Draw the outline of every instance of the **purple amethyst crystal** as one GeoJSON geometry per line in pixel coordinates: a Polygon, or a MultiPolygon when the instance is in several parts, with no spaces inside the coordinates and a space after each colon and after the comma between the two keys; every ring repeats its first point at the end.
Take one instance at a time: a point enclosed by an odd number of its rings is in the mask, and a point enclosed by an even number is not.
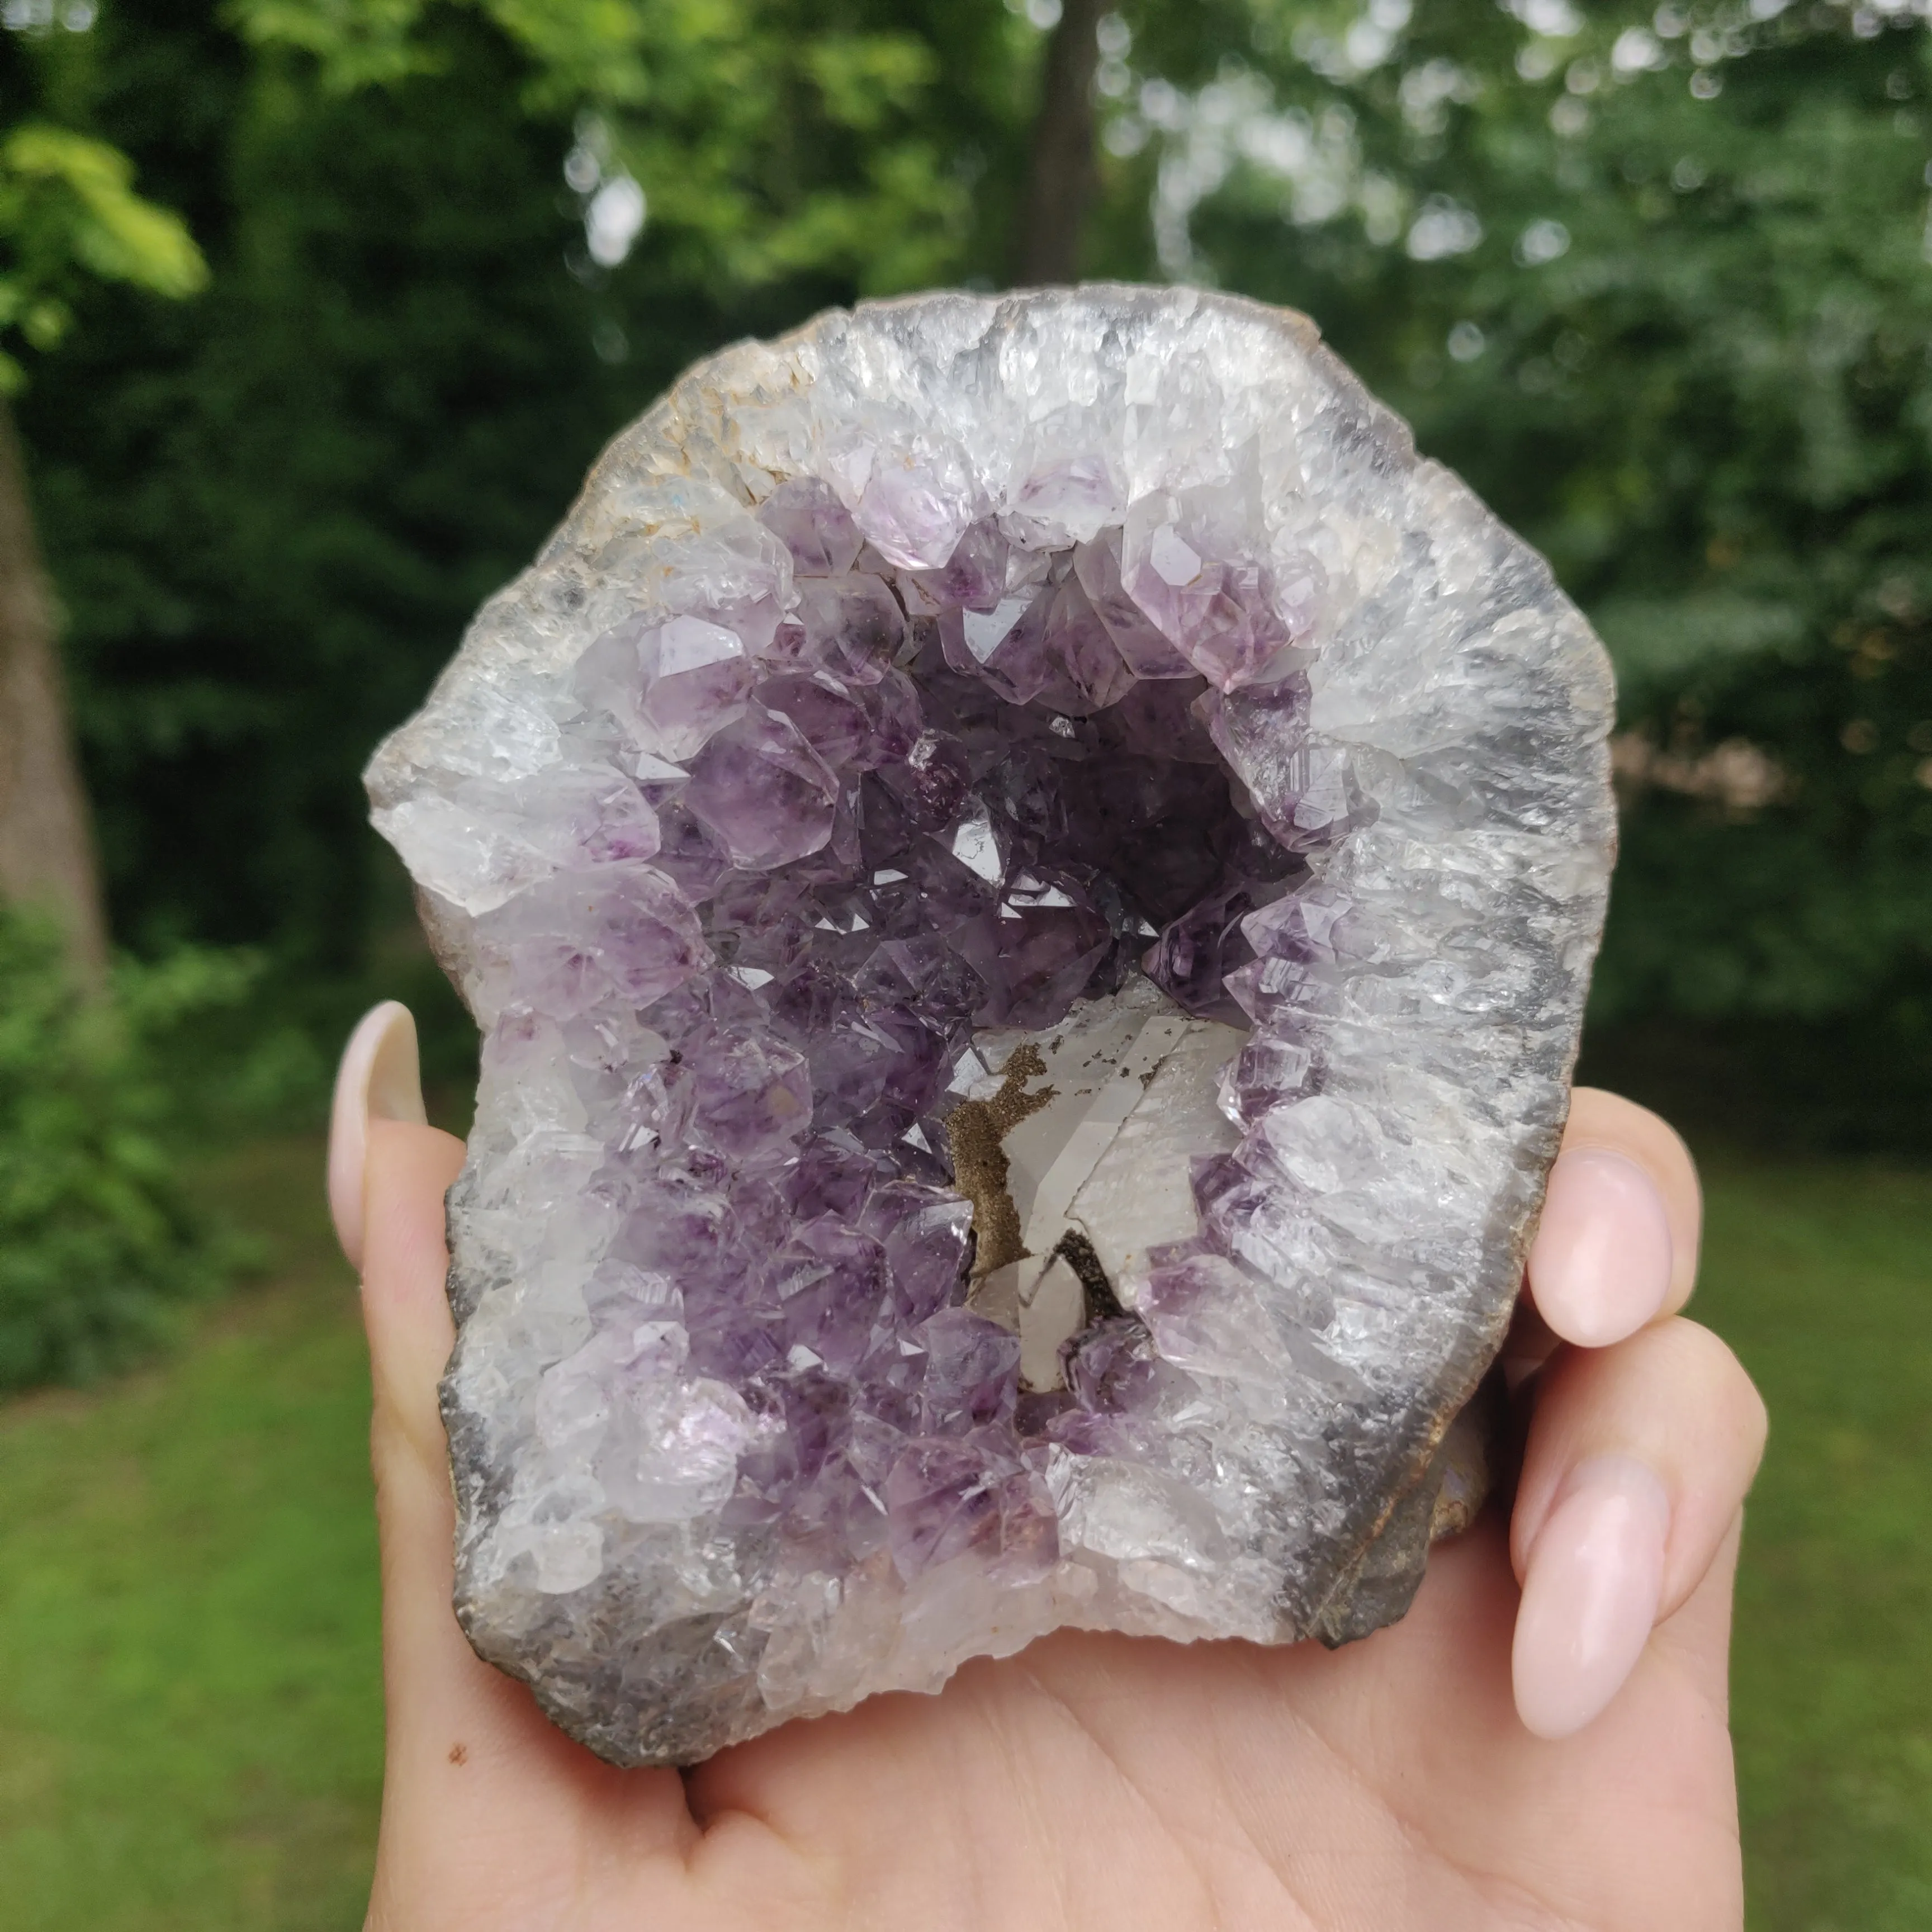
{"type": "Polygon", "coordinates": [[[1298,316],[1194,292],[1101,287],[1001,299],[944,295],[866,307],[707,364],[614,442],[536,566],[486,607],[429,703],[370,766],[376,822],[410,865],[435,944],[483,1028],[483,1076],[467,1164],[449,1202],[458,1340],[443,1390],[460,1512],[457,1609],[479,1653],[521,1677],[569,1732],[619,1764],[688,1762],[785,1719],[942,1682],[961,1662],[1068,1624],[1172,1636],[1341,1640],[1402,1612],[1418,1578],[1449,1430],[1498,1346],[1560,1126],[1612,845],[1603,654],[1544,566],[1369,399],[1298,316]]]}

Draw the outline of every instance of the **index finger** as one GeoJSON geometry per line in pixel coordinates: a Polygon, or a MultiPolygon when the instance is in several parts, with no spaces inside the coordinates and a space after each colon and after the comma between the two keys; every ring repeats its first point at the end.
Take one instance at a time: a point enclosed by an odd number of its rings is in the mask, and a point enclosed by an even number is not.
{"type": "Polygon", "coordinates": [[[1690,1151],[1676,1132],[1649,1109],[1601,1090],[1580,1087],[1574,1092],[1570,1117],[1549,1182],[1543,1214],[1527,1265],[1528,1292],[1537,1313],[1556,1336],[1586,1347],[1606,1346],[1682,1310],[1695,1286],[1701,1230],[1701,1192],[1690,1151]]]}

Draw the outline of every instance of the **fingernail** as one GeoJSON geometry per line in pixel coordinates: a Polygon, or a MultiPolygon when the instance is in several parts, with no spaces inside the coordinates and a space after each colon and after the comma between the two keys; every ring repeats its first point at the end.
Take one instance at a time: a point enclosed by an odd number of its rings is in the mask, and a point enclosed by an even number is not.
{"type": "Polygon", "coordinates": [[[1632,1334],[1658,1315],[1670,1291],[1673,1259],[1672,1238],[1662,1195],[1648,1174],[1633,1160],[1606,1149],[1584,1148],[1561,1154],[1552,1169],[1540,1226],[1529,1258],[1529,1274],[1538,1309],[1551,1328],[1565,1340],[1586,1346],[1605,1346],[1632,1334]]]}
{"type": "Polygon", "coordinates": [[[1648,1466],[1624,1455],[1605,1455],[1578,1465],[1531,1549],[1514,1634],[1513,1670],[1516,1703],[1524,1726],[1538,1736],[1552,1740],[1568,1737],[1588,1724],[1612,1700],[1645,1648],[1660,1603],[1670,1510],[1664,1484],[1648,1466]]]}
{"type": "Polygon", "coordinates": [[[364,1195],[368,1124],[372,1119],[422,1123],[427,1120],[421,1089],[416,1031],[411,1012],[399,1003],[387,1000],[364,1015],[350,1036],[338,1069],[333,1100],[328,1161],[327,1188],[330,1210],[339,1242],[351,1265],[359,1271],[362,1261],[364,1195]]]}

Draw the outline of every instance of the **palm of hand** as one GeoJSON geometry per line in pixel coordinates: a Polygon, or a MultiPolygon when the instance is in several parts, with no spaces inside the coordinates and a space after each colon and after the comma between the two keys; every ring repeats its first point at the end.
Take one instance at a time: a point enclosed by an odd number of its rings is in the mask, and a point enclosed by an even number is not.
{"type": "Polygon", "coordinates": [[[1724,1694],[1728,1564],[1660,1630],[1612,1710],[1577,1738],[1548,1744],[1523,1730],[1510,1700],[1508,1651],[1517,1598],[1499,1526],[1487,1520],[1465,1541],[1436,1552],[1426,1590],[1404,1623],[1341,1654],[1062,1635],[1006,1661],[970,1665],[937,1698],[895,1696],[756,1740],[690,1774],[614,1772],[550,1728],[520,1690],[475,1663],[471,1738],[425,1738],[430,1760],[406,1801],[434,1810],[437,1828],[377,1896],[371,1926],[554,1932],[914,1927],[921,1928],[1269,1926],[1288,1932],[1442,1932],[1496,1927],[1642,1932],[1735,1924],[1739,1864],[1724,1694]]]}

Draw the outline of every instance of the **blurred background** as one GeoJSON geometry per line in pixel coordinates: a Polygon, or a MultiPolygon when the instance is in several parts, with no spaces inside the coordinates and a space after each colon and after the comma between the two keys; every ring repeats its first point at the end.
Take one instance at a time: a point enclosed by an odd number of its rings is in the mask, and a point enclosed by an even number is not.
{"type": "Polygon", "coordinates": [[[1617,659],[1623,850],[1582,1070],[1670,1113],[1705,1163],[1711,1216],[1702,1312],[1760,1378],[1774,1420],[1741,1579],[1736,1715],[1754,1925],[1786,1932],[1920,1932],[1932,1923],[1932,0],[0,0],[0,1916],[10,1928],[349,1928],[361,1922],[380,1784],[380,1720],[364,1375],[351,1292],[320,1206],[320,1130],[334,1052],[357,1012],[388,995],[417,1010],[436,1118],[463,1128],[473,1037],[420,942],[400,868],[364,826],[358,769],[449,656],[473,607],[531,556],[603,442],[700,354],[867,294],[1105,276],[1220,286],[1304,309],[1378,392],[1551,560],[1617,659]]]}

